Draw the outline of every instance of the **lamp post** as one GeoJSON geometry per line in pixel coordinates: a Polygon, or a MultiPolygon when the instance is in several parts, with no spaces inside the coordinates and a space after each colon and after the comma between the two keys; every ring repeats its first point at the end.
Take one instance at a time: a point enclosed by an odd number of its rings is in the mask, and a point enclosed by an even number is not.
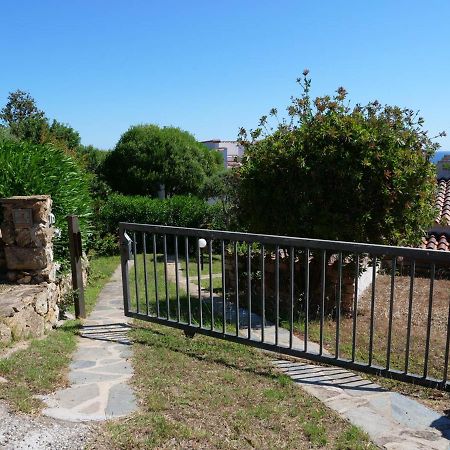
{"type": "Polygon", "coordinates": [[[203,249],[206,247],[207,243],[205,239],[201,238],[198,240],[198,244],[200,249],[200,258],[201,270],[202,272],[204,267],[203,260],[203,249]]]}

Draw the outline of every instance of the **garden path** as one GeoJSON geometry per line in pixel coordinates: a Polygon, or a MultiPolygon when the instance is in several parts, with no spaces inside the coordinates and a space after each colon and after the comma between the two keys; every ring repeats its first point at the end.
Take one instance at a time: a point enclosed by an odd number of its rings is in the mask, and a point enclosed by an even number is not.
{"type": "Polygon", "coordinates": [[[127,336],[129,326],[123,312],[123,303],[121,273],[119,266],[101,292],[94,310],[89,318],[85,320],[78,339],[78,347],[69,369],[69,378],[70,386],[42,398],[48,407],[43,412],[46,416],[69,421],[84,421],[103,420],[125,416],[137,409],[136,400],[132,389],[128,383],[133,373],[131,362],[131,343],[127,336]]]}

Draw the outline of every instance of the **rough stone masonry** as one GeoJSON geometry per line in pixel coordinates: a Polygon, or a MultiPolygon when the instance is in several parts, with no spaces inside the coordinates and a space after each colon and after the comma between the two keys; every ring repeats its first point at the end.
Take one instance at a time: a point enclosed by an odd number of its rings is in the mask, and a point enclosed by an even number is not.
{"type": "Polygon", "coordinates": [[[0,199],[2,211],[0,254],[0,269],[9,284],[3,284],[0,293],[0,342],[8,342],[12,339],[18,340],[30,337],[39,337],[56,324],[59,315],[58,300],[61,293],[56,281],[52,239],[55,231],[51,226],[51,210],[52,202],[50,196],[44,195],[23,197],[19,196],[10,198],[0,199]]]}

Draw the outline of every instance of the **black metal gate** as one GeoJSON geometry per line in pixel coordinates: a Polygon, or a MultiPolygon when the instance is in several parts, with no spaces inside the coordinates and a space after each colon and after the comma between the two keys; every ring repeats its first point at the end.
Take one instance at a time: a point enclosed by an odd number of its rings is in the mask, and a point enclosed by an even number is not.
{"type": "Polygon", "coordinates": [[[448,371],[450,336],[450,252],[321,240],[127,223],[120,223],[124,309],[127,316],[181,329],[191,336],[197,333],[241,343],[267,350],[422,385],[449,390],[448,371]]]}

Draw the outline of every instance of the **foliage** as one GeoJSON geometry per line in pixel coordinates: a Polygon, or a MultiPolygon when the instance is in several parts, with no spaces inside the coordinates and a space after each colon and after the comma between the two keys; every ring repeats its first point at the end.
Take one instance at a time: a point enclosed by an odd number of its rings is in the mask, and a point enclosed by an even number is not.
{"type": "Polygon", "coordinates": [[[132,127],[122,135],[114,150],[107,157],[103,166],[103,173],[107,181],[113,189],[124,194],[157,196],[160,184],[164,184],[166,195],[173,195],[198,194],[201,190],[208,177],[219,171],[222,166],[220,153],[209,150],[195,139],[191,134],[178,128],[170,127],[161,128],[155,125],[140,125],[132,127]]]}
{"type": "Polygon", "coordinates": [[[96,211],[99,209],[100,205],[111,193],[111,189],[101,175],[101,166],[107,155],[107,151],[102,150],[90,145],[87,146],[79,145],[76,150],[76,156],[83,169],[87,171],[90,184],[90,191],[94,201],[94,210],[96,211]]]}
{"type": "Polygon", "coordinates": [[[17,138],[13,135],[12,135],[10,130],[9,127],[6,127],[0,126],[0,143],[9,142],[14,141],[12,142],[16,142],[17,140],[17,138]]]}
{"type": "Polygon", "coordinates": [[[118,222],[142,223],[183,227],[194,228],[225,229],[227,224],[227,218],[224,213],[223,206],[219,203],[210,204],[203,200],[192,196],[175,196],[164,200],[141,196],[127,196],[120,194],[112,194],[99,202],[100,207],[95,216],[95,222],[94,233],[91,240],[91,249],[95,254],[107,256],[117,254],[119,250],[118,235],[118,222]]]}
{"type": "Polygon", "coordinates": [[[9,94],[7,103],[0,112],[0,119],[9,127],[11,134],[22,140],[28,140],[37,143],[42,142],[42,137],[45,133],[47,125],[44,112],[37,108],[35,100],[25,91],[18,90],[9,94]]]}
{"type": "Polygon", "coordinates": [[[212,198],[214,203],[210,204],[210,219],[209,228],[220,230],[243,231],[238,222],[238,206],[236,201],[237,195],[237,191],[239,180],[237,171],[233,169],[222,172],[220,172],[212,176],[205,187],[203,196],[206,198],[212,198]]]}
{"type": "Polygon", "coordinates": [[[119,222],[130,222],[198,228],[204,226],[208,220],[209,206],[205,201],[191,196],[175,196],[168,199],[162,200],[141,196],[126,196],[118,194],[112,194],[105,202],[99,213],[99,226],[103,225],[103,231],[106,233],[116,233],[117,231],[119,222]]]}
{"type": "MultiPolygon", "coordinates": [[[[303,80],[298,80],[303,88],[302,97],[293,99],[288,109],[290,120],[281,120],[275,130],[269,127],[266,116],[262,117],[259,128],[251,132],[250,141],[245,130],[241,129],[241,139],[246,151],[240,171],[239,194],[239,215],[244,225],[254,232],[289,235],[339,240],[394,244],[415,244],[432,222],[435,214],[433,203],[435,188],[435,173],[430,158],[438,147],[423,129],[423,119],[411,110],[388,106],[382,107],[376,100],[364,106],[347,107],[345,101],[347,94],[344,88],[339,88],[334,96],[317,97],[313,102],[310,96],[310,80],[305,70],[303,80]]],[[[270,114],[277,118],[277,112],[274,108],[270,114]]]]}
{"type": "Polygon", "coordinates": [[[107,157],[108,153],[107,151],[99,149],[91,145],[85,146],[80,144],[77,148],[77,154],[80,159],[87,170],[92,173],[99,173],[101,165],[107,157]]]}
{"type": "Polygon", "coordinates": [[[69,150],[74,150],[80,145],[81,139],[79,133],[73,129],[73,128],[66,124],[61,123],[55,120],[53,120],[52,124],[48,127],[49,140],[53,141],[57,146],[58,143],[62,144],[69,150]]]}
{"type": "Polygon", "coordinates": [[[35,145],[25,142],[0,142],[0,165],[2,169],[0,180],[0,197],[7,197],[17,195],[36,195],[46,194],[51,196],[53,201],[53,209],[56,219],[56,226],[62,230],[61,238],[55,240],[55,256],[65,267],[68,260],[68,237],[66,216],[70,214],[78,215],[85,244],[90,234],[91,200],[88,189],[88,181],[86,175],[79,167],[75,160],[59,149],[49,144],[43,145],[35,145]]]}
{"type": "Polygon", "coordinates": [[[7,103],[0,112],[0,119],[9,129],[11,134],[20,140],[26,141],[34,144],[51,143],[60,148],[68,152],[73,152],[80,144],[80,134],[68,125],[59,122],[55,120],[50,124],[48,119],[43,111],[38,108],[34,99],[28,92],[17,90],[9,94],[7,103]]]}

